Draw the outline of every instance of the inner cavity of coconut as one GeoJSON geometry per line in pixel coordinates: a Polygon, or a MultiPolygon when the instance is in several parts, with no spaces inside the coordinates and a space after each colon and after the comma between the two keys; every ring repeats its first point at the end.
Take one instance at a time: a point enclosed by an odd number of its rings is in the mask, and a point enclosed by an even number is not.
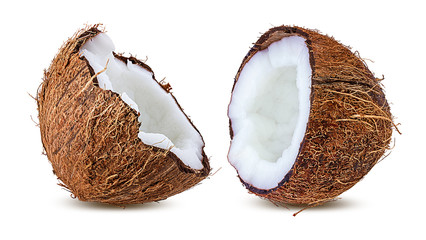
{"type": "Polygon", "coordinates": [[[200,135],[182,111],[171,94],[164,90],[153,78],[153,74],[140,66],[129,61],[125,63],[113,56],[114,45],[110,38],[105,33],[101,33],[84,43],[79,53],[86,58],[93,69],[96,73],[100,73],[97,78],[100,87],[106,90],[110,90],[120,95],[121,99],[140,114],[138,120],[141,124],[138,135],[144,144],[168,150],[175,154],[184,164],[194,169],[202,169],[202,149],[204,145],[203,141],[200,135]]]}
{"type": "Polygon", "coordinates": [[[235,85],[228,111],[233,133],[233,138],[228,156],[229,161],[237,170],[243,181],[259,189],[269,189],[277,187],[291,169],[298,155],[300,146],[305,134],[310,110],[311,74],[311,68],[309,60],[309,52],[304,38],[297,36],[289,36],[271,44],[268,48],[258,52],[245,64],[235,85]]]}

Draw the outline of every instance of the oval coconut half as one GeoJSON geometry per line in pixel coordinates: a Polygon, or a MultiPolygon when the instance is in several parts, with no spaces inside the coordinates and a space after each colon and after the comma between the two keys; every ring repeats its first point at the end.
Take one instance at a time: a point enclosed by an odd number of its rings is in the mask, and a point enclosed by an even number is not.
{"type": "Polygon", "coordinates": [[[208,159],[204,151],[204,142],[199,132],[185,114],[170,91],[170,85],[157,83],[153,72],[149,66],[133,57],[128,58],[114,52],[114,45],[107,35],[95,25],[79,31],[63,45],[45,74],[37,99],[42,142],[46,153],[55,173],[63,186],[71,191],[74,196],[83,201],[93,201],[118,205],[136,203],[142,203],[161,200],[190,188],[208,176],[210,169],[208,159]]]}
{"type": "Polygon", "coordinates": [[[231,144],[228,156],[229,162],[235,167],[242,182],[252,193],[275,202],[302,204],[311,204],[331,200],[357,183],[379,160],[388,148],[391,140],[393,124],[391,113],[380,83],[369,70],[364,62],[349,49],[332,38],[311,30],[298,27],[281,26],[272,28],[260,37],[243,60],[235,79],[228,111],[230,126],[231,144]]]}

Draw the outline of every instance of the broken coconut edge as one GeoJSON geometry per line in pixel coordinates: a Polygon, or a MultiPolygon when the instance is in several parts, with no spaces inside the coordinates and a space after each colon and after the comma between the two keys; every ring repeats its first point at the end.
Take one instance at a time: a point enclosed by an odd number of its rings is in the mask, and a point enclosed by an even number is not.
{"type": "MultiPolygon", "coordinates": [[[[240,75],[246,64],[258,52],[268,48],[271,44],[289,36],[298,36],[304,38],[309,52],[309,61],[312,72],[311,83],[309,120],[304,137],[300,144],[299,152],[292,167],[283,177],[276,187],[265,189],[257,188],[240,177],[237,167],[232,164],[228,156],[228,160],[235,168],[242,183],[250,192],[275,203],[302,204],[312,205],[329,201],[353,186],[365,176],[389,148],[393,129],[399,132],[394,122],[379,79],[375,78],[361,58],[357,55],[351,52],[350,48],[343,45],[332,38],[321,34],[316,30],[305,29],[300,27],[283,25],[269,30],[260,37],[244,58],[236,75],[232,89],[233,92],[240,75]],[[356,106],[352,109],[342,111],[341,107],[346,104],[356,106]]],[[[229,127],[231,139],[231,148],[234,135],[228,106],[229,127]]]]}
{"type": "Polygon", "coordinates": [[[211,170],[208,159],[204,151],[204,141],[198,130],[184,112],[174,96],[170,92],[170,84],[159,84],[155,79],[153,71],[149,66],[133,57],[127,58],[119,54],[113,54],[118,59],[125,62],[129,61],[152,73],[152,79],[171,95],[176,104],[188,120],[191,125],[198,133],[203,141],[201,162],[203,167],[199,170],[188,167],[171,151],[144,144],[138,136],[140,124],[137,111],[124,102],[117,93],[97,87],[97,75],[85,58],[80,55],[80,48],[90,39],[103,32],[100,28],[101,24],[96,24],[77,31],[73,36],[65,42],[44,74],[43,81],[39,87],[36,99],[39,113],[39,123],[43,148],[62,186],[71,192],[72,196],[84,201],[100,202],[118,205],[149,202],[162,200],[192,187],[208,176],[211,170]]]}

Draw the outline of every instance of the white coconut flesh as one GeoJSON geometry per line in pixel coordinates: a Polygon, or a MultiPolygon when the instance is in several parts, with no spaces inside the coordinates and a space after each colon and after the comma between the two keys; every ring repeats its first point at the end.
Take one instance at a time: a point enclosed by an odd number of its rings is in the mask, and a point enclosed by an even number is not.
{"type": "Polygon", "coordinates": [[[259,189],[269,189],[277,187],[291,169],[298,155],[300,146],[305,134],[310,110],[311,74],[311,68],[309,60],[309,52],[304,38],[297,36],[291,36],[272,43],[268,48],[258,52],[245,64],[235,85],[228,111],[228,115],[231,121],[233,136],[228,156],[229,161],[236,169],[241,179],[245,182],[259,189]]]}
{"type": "Polygon", "coordinates": [[[80,54],[86,58],[93,69],[96,73],[100,73],[97,77],[99,85],[102,89],[109,90],[119,94],[122,100],[135,110],[140,113],[138,120],[141,124],[138,135],[144,144],[160,148],[169,150],[173,153],[186,165],[194,169],[202,169],[202,149],[204,145],[202,138],[181,110],[170,93],[166,92],[153,78],[153,74],[149,71],[130,61],[125,63],[113,56],[114,45],[110,38],[104,33],[101,33],[96,36],[85,43],[80,50],[80,54]]]}

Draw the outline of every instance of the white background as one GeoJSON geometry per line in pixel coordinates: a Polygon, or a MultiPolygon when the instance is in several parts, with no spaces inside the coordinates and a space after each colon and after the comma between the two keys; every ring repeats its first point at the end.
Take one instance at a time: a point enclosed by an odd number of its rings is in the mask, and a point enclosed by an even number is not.
{"type": "Polygon", "coordinates": [[[0,94],[1,113],[0,124],[1,143],[0,180],[0,239],[227,239],[373,239],[425,239],[425,181],[426,159],[424,154],[425,118],[425,36],[424,25],[426,18],[420,1],[303,1],[176,1],[85,1],[1,1],[0,6],[1,89],[0,94]],[[334,37],[374,62],[366,61],[377,77],[385,76],[385,90],[402,135],[394,134],[395,146],[389,157],[376,165],[368,175],[354,187],[340,196],[340,200],[302,212],[296,217],[291,216],[301,207],[279,207],[248,193],[238,180],[235,170],[228,164],[226,156],[229,145],[228,121],[226,112],[234,77],[245,54],[260,35],[271,27],[284,24],[303,26],[316,29],[334,37]],[[103,23],[118,52],[132,53],[141,59],[148,57],[148,63],[153,69],[158,80],[165,78],[172,85],[175,96],[203,135],[213,170],[218,172],[194,188],[159,203],[129,206],[125,209],[80,201],[70,198],[70,194],[59,187],[47,157],[43,156],[39,130],[31,118],[38,122],[36,104],[29,94],[35,95],[43,74],[63,42],[86,23],[103,23]]]}

